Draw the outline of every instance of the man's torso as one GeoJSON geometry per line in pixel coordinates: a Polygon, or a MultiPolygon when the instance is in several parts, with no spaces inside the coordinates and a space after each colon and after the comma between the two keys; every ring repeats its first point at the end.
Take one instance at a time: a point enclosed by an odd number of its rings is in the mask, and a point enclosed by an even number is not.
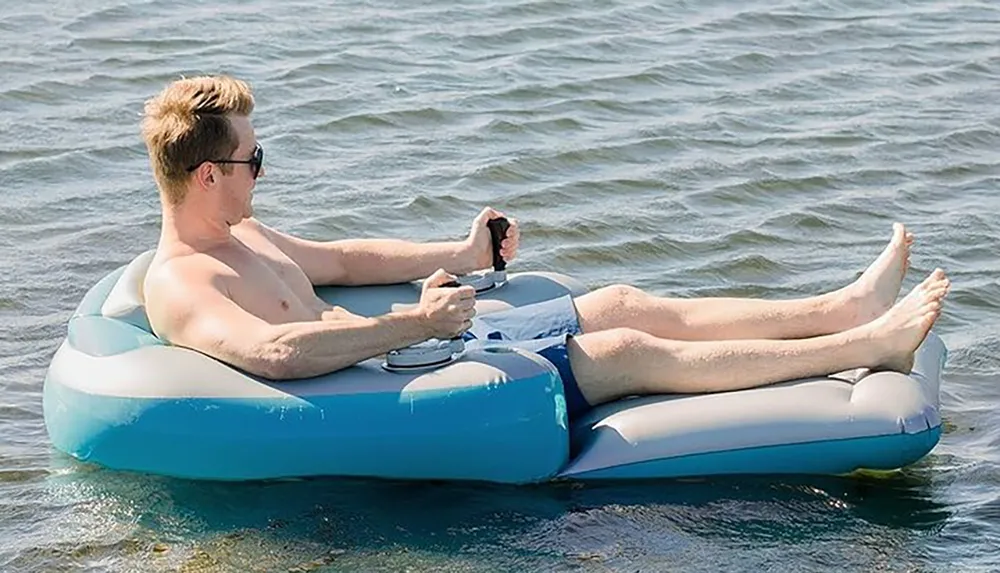
{"type": "MultiPolygon", "coordinates": [[[[247,312],[271,324],[323,320],[347,315],[346,311],[330,306],[316,296],[310,280],[297,264],[269,240],[259,228],[247,221],[232,228],[233,242],[206,252],[196,252],[186,245],[160,245],[146,278],[146,293],[156,293],[159,282],[172,288],[199,287],[206,281],[247,312]]],[[[169,316],[169,312],[158,312],[156,299],[147,297],[147,308],[151,318],[169,316]]],[[[153,324],[158,334],[168,333],[171,329],[169,324],[153,324]]]]}

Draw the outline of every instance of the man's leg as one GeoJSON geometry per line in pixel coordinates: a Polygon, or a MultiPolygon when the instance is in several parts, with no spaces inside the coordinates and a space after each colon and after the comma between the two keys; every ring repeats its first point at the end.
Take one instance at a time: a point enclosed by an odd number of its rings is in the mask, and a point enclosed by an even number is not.
{"type": "Polygon", "coordinates": [[[943,271],[937,270],[903,299],[875,321],[840,333],[799,340],[678,341],[659,338],[638,330],[623,328],[580,335],[571,339],[568,348],[570,364],[581,392],[589,404],[594,405],[631,395],[670,393],[697,393],[743,389],[786,380],[819,375],[854,367],[881,368],[909,372],[914,353],[939,315],[942,302],[950,284],[943,271]]]}
{"type": "Polygon", "coordinates": [[[601,289],[574,299],[583,332],[589,333],[618,328],[631,328],[662,338],[685,340],[779,339],[805,338],[840,332],[873,320],[890,308],[896,299],[907,267],[912,237],[901,224],[895,224],[892,241],[856,282],[837,291],[806,299],[780,301],[728,298],[674,299],[653,296],[633,287],[618,285],[601,289]]]}

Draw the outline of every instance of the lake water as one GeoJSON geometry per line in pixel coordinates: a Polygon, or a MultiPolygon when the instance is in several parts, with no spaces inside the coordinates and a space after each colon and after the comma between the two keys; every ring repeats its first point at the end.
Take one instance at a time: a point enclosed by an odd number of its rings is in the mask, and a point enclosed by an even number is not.
{"type": "Polygon", "coordinates": [[[558,0],[319,2],[264,0],[208,4],[191,0],[47,0],[5,4],[0,24],[0,571],[1000,571],[1000,88],[1000,7],[990,1],[754,0],[558,0]],[[160,208],[138,131],[142,103],[178,76],[222,72],[245,78],[256,88],[256,131],[267,151],[267,173],[255,192],[258,217],[279,228],[319,239],[386,236],[423,240],[461,237],[482,205],[495,205],[523,222],[523,249],[510,270],[553,270],[577,276],[593,287],[624,281],[664,296],[801,296],[841,287],[855,277],[888,240],[891,221],[903,221],[918,235],[907,289],[937,265],[948,270],[955,284],[937,329],[951,350],[941,394],[946,433],[928,458],[898,473],[850,478],[739,478],[600,485],[512,487],[329,479],[248,484],[197,483],[112,472],[74,462],[50,448],[42,420],[41,391],[45,370],[83,293],[103,275],[156,244],[160,208]]]}

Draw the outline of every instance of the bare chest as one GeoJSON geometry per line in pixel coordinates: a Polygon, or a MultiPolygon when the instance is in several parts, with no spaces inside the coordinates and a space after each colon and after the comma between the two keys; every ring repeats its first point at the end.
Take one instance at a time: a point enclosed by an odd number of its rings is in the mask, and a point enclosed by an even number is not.
{"type": "Polygon", "coordinates": [[[318,320],[325,306],[315,295],[312,285],[300,267],[269,242],[240,239],[246,244],[246,249],[240,249],[226,257],[232,273],[226,285],[232,300],[248,312],[272,324],[318,320]]]}

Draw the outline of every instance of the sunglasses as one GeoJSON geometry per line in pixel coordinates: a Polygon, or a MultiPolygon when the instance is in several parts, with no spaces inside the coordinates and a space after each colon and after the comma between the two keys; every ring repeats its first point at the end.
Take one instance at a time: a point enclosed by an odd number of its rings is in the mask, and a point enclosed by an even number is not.
{"type": "Polygon", "coordinates": [[[187,168],[187,172],[192,172],[205,162],[221,164],[248,164],[251,168],[252,175],[253,179],[257,179],[263,163],[263,151],[262,146],[258,143],[255,147],[252,157],[247,160],[219,159],[209,159],[203,160],[187,168]]]}

